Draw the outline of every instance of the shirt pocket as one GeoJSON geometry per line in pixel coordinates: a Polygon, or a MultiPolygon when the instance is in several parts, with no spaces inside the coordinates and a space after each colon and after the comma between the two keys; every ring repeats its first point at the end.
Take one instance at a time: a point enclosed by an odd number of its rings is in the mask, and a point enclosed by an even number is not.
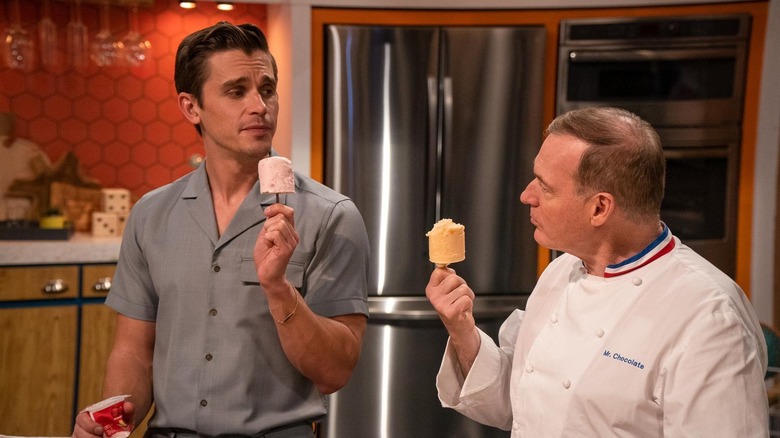
{"type": "Polygon", "coordinates": [[[305,296],[304,283],[305,263],[298,261],[294,260],[290,260],[286,269],[286,274],[287,278],[293,286],[301,292],[302,296],[305,296]]]}
{"type": "Polygon", "coordinates": [[[259,285],[259,280],[253,257],[240,257],[240,266],[239,277],[242,284],[247,285],[259,285]]]}
{"type": "MultiPolygon", "coordinates": [[[[286,276],[289,282],[304,295],[304,282],[305,264],[304,262],[291,259],[286,269],[286,276]]],[[[259,285],[259,281],[256,266],[255,266],[253,257],[242,257],[240,263],[240,279],[243,284],[248,285],[259,285]]]]}

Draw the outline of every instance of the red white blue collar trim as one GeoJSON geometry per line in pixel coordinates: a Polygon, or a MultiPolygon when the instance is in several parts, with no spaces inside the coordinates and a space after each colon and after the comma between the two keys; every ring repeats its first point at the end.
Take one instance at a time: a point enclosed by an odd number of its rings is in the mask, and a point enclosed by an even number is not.
{"type": "Polygon", "coordinates": [[[663,231],[659,236],[642,251],[628,259],[620,263],[607,266],[604,273],[604,277],[607,278],[623,275],[638,269],[658,259],[664,255],[669,253],[675,247],[675,241],[667,226],[663,223],[663,231]]]}

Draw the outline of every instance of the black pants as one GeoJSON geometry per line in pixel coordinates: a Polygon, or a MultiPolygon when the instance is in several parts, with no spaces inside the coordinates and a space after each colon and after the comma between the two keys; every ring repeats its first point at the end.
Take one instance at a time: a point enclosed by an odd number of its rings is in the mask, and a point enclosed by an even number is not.
{"type": "Polygon", "coordinates": [[[316,424],[307,422],[305,423],[297,423],[292,425],[284,426],[256,435],[236,435],[230,434],[218,435],[214,437],[207,437],[190,430],[173,428],[151,428],[146,431],[144,438],[315,438],[316,424]]]}

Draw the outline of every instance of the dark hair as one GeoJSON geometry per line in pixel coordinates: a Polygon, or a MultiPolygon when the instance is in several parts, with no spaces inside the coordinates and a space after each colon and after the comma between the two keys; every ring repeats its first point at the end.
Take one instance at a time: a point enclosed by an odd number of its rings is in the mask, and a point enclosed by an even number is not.
{"type": "Polygon", "coordinates": [[[601,191],[612,193],[618,204],[631,220],[639,221],[658,218],[665,187],[665,160],[659,136],[650,124],[631,112],[619,108],[595,107],[571,111],[556,118],[546,130],[546,134],[564,134],[576,137],[589,145],[581,157],[576,176],[577,192],[582,196],[601,191]]]}
{"type": "MultiPolygon", "coordinates": [[[[275,79],[278,73],[276,63],[270,52],[266,38],[262,31],[257,26],[250,24],[234,25],[224,20],[211,26],[192,33],[184,38],[178,47],[175,62],[174,81],[177,93],[185,92],[192,94],[200,105],[204,106],[202,95],[202,87],[209,73],[208,68],[208,59],[215,53],[237,49],[249,54],[257,50],[267,53],[271,59],[275,79]]],[[[196,127],[200,134],[200,127],[196,127]]]]}

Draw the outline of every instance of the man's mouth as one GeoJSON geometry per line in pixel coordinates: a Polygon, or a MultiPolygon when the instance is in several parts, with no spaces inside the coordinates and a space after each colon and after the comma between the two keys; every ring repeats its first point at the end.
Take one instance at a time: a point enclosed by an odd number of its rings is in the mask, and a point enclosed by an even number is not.
{"type": "Polygon", "coordinates": [[[254,135],[263,135],[271,131],[268,126],[260,124],[254,124],[250,125],[243,126],[241,130],[243,132],[247,132],[254,135]]]}

